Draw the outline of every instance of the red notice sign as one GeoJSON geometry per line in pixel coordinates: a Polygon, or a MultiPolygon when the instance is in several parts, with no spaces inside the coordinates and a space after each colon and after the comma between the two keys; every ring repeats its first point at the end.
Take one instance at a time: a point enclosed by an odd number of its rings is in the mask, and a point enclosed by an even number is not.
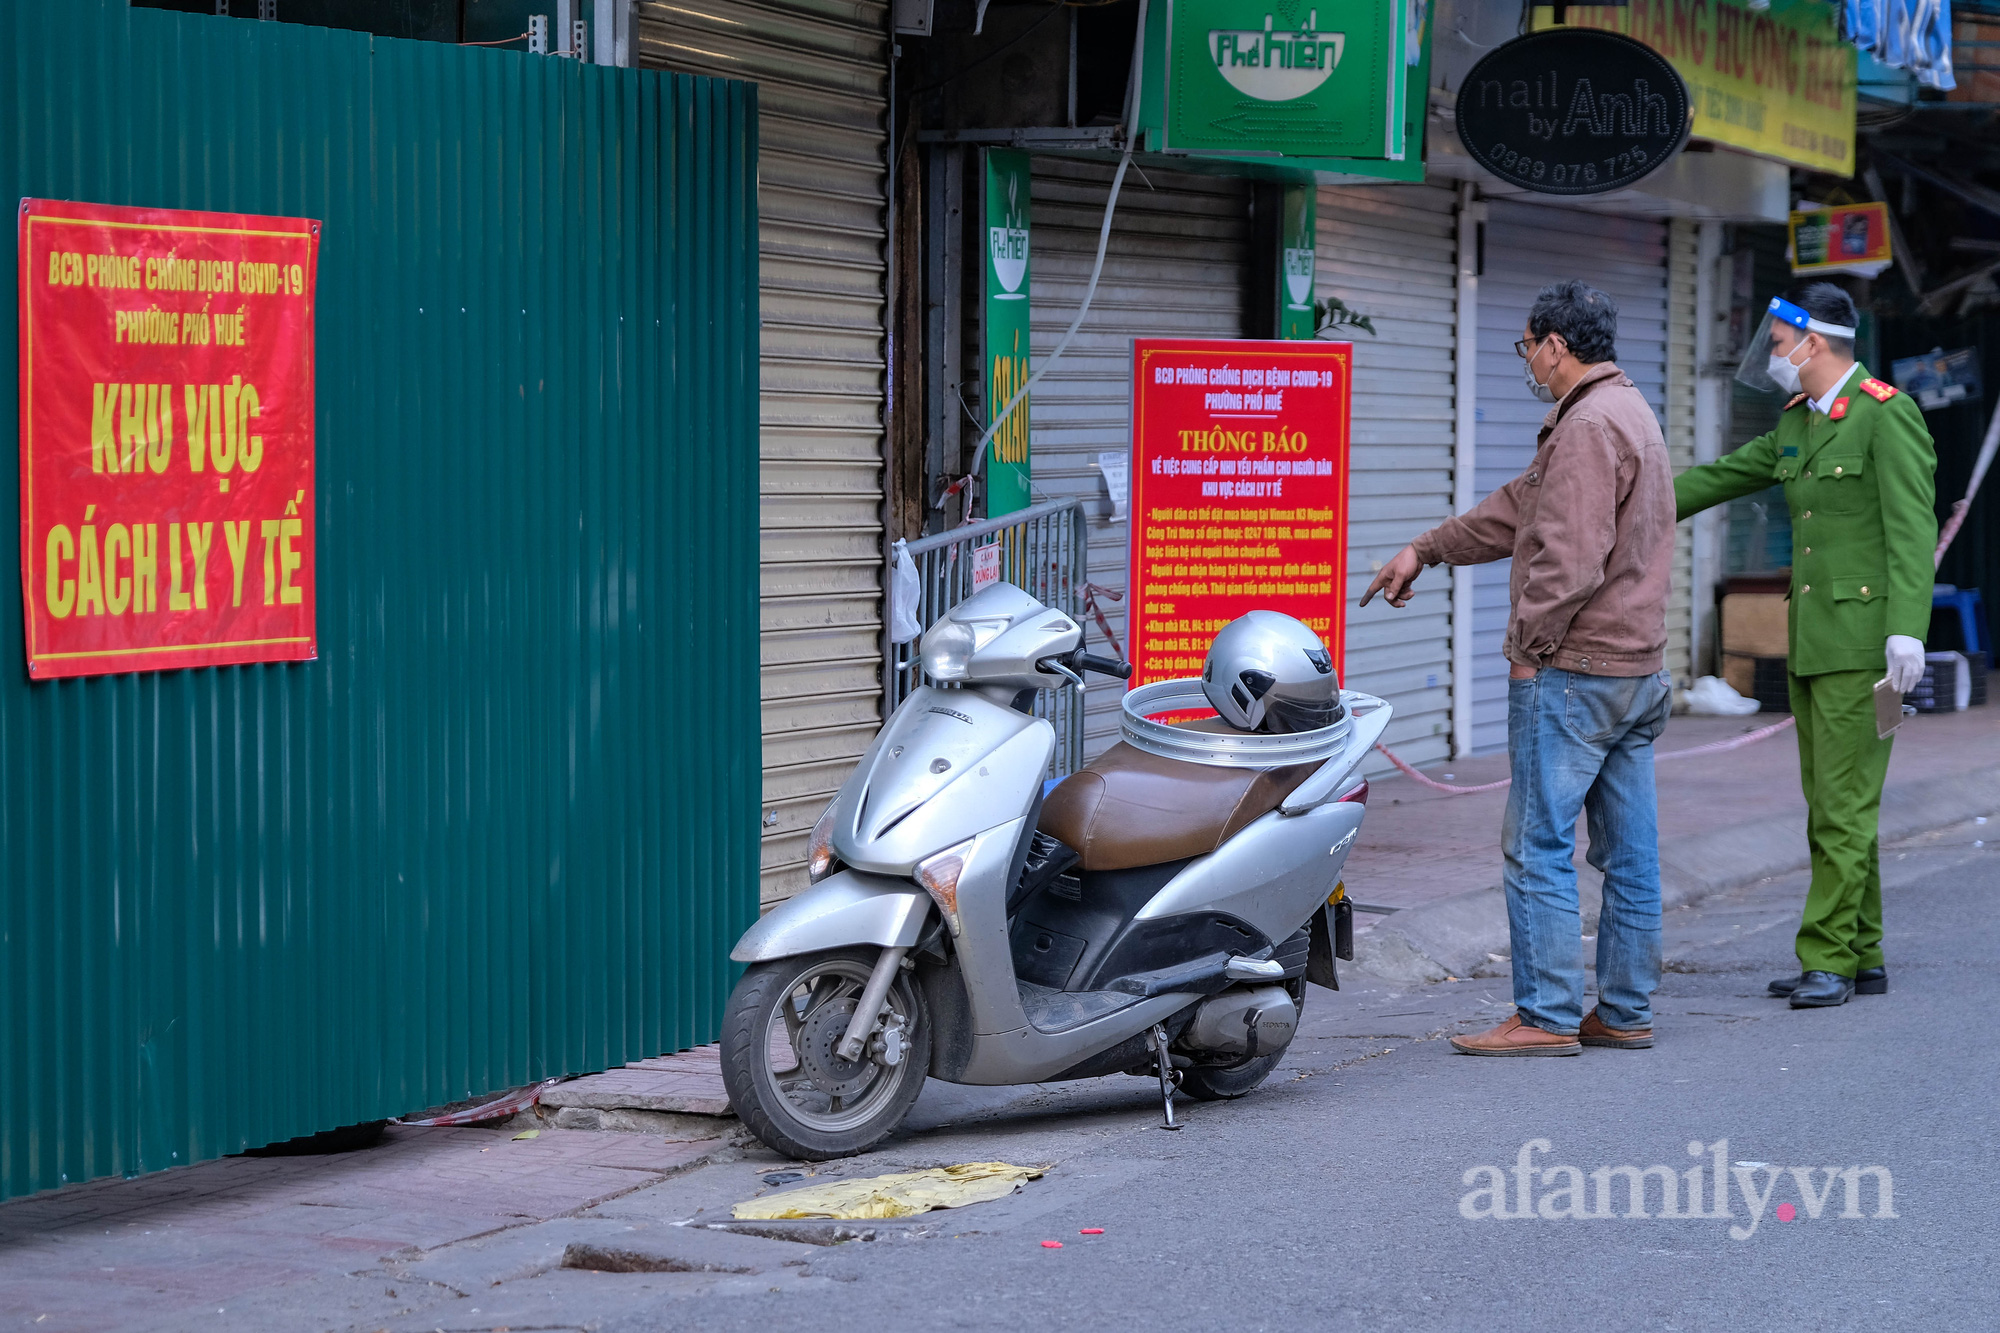
{"type": "Polygon", "coordinates": [[[314,307],[319,223],[309,220],[28,200],[20,204],[19,243],[21,559],[28,671],[33,679],[259,661],[311,659],[316,655],[314,528],[314,307]]]}
{"type": "Polygon", "coordinates": [[[1342,671],[1352,345],[1342,341],[1138,340],[1134,352],[1130,591],[1133,684],[1197,676],[1216,630],[1254,608],[1293,615],[1320,633],[1342,671]]]}

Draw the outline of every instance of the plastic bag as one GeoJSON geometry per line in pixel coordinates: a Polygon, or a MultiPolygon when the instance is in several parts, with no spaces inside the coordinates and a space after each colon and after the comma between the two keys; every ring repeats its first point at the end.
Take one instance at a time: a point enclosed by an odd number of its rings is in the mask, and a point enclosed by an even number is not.
{"type": "Polygon", "coordinates": [[[892,643],[903,644],[917,638],[923,630],[918,618],[921,589],[919,573],[903,539],[894,544],[887,597],[886,616],[892,643]]]}
{"type": "Polygon", "coordinates": [[[1714,676],[1702,676],[1686,694],[1689,712],[1696,715],[1711,716],[1744,716],[1756,713],[1762,708],[1758,701],[1740,695],[1722,679],[1714,676]]]}
{"type": "Polygon", "coordinates": [[[734,1205],[735,1219],[795,1219],[799,1218],[882,1219],[909,1216],[940,1208],[950,1208],[1000,1198],[1014,1192],[1022,1182],[1040,1177],[1044,1169],[997,1162],[977,1162],[919,1171],[806,1186],[734,1205]]]}

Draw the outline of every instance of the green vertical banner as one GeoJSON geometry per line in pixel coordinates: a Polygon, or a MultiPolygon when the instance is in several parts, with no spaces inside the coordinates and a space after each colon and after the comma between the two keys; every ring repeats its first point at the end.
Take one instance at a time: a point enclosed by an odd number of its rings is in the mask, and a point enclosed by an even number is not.
{"type": "MultiPolygon", "coordinates": [[[[1030,371],[1029,243],[1030,239],[1030,157],[1024,150],[985,149],[984,162],[985,281],[982,320],[988,426],[1027,381],[1030,371]]],[[[1030,504],[1029,401],[1024,397],[993,435],[985,462],[986,513],[989,518],[1027,508],[1030,504]]]]}
{"type": "Polygon", "coordinates": [[[1278,337],[1282,339],[1309,339],[1315,336],[1314,282],[1316,249],[1316,188],[1311,185],[1292,185],[1284,188],[1277,280],[1278,286],[1278,337]]]}

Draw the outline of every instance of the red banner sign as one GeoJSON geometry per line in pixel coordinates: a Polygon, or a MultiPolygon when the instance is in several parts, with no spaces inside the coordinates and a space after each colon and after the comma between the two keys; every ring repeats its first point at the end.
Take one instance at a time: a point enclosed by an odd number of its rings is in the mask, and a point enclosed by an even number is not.
{"type": "Polygon", "coordinates": [[[21,551],[28,669],[35,679],[315,657],[314,310],[319,223],[309,220],[28,200],[21,202],[19,241],[21,551]]]}
{"type": "Polygon", "coordinates": [[[1269,609],[1292,615],[1319,632],[1342,670],[1352,345],[1341,341],[1145,340],[1135,341],[1130,581],[1133,684],[1198,676],[1215,631],[1252,609],[1269,609]]]}

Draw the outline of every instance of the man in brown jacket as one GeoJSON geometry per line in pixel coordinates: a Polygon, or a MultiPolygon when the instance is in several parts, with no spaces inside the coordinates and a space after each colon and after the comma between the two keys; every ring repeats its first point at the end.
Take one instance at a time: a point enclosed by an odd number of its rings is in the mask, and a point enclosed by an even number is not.
{"type": "Polygon", "coordinates": [[[1511,666],[1508,723],[1512,784],[1502,835],[1516,1014],[1490,1031],[1451,1043],[1472,1055],[1571,1055],[1586,1045],[1631,1048],[1652,1045],[1650,1002],[1660,971],[1660,894],[1652,746],[1670,711],[1671,679],[1662,667],[1675,515],[1672,473],[1659,425],[1642,395],[1613,362],[1617,309],[1609,295],[1572,280],[1541,291],[1516,349],[1525,361],[1526,391],[1551,404],[1529,469],[1468,511],[1423,534],[1379,571],[1361,604],[1380,591],[1401,608],[1423,566],[1482,563],[1511,557],[1511,615],[1503,646],[1511,666]],[[1586,1017],[1573,832],[1580,812],[1588,816],[1589,862],[1605,874],[1597,935],[1598,1004],[1586,1017]]]}

